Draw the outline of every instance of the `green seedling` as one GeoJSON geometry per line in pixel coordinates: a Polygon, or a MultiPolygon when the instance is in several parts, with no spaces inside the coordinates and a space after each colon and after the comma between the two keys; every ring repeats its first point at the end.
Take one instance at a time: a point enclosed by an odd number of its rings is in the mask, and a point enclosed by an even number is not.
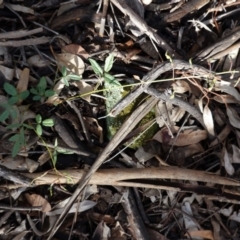
{"type": "Polygon", "coordinates": [[[26,147],[26,142],[25,137],[26,129],[34,130],[38,136],[41,136],[42,134],[42,126],[49,127],[55,126],[54,125],[53,119],[48,119],[42,120],[42,119],[41,115],[38,114],[35,119],[36,121],[36,128],[28,124],[22,123],[17,123],[11,124],[6,127],[7,129],[11,129],[16,131],[15,129],[18,129],[17,132],[9,138],[9,141],[14,143],[14,145],[12,149],[12,156],[15,157],[22,148],[26,147]]]}
{"type": "Polygon", "coordinates": [[[7,94],[10,95],[7,102],[1,103],[0,104],[5,110],[4,110],[0,116],[0,122],[3,122],[7,120],[10,116],[14,119],[17,117],[17,113],[15,104],[20,100],[22,100],[26,99],[29,95],[29,91],[27,90],[20,93],[18,93],[16,88],[11,84],[7,83],[4,83],[4,89],[7,94]]]}
{"type": "Polygon", "coordinates": [[[11,116],[14,120],[17,116],[17,114],[16,110],[13,105],[12,105],[8,103],[1,103],[1,106],[4,107],[5,110],[4,110],[0,116],[0,122],[4,122],[11,116]]]}
{"type": "Polygon", "coordinates": [[[20,93],[18,93],[16,88],[11,84],[7,83],[4,83],[4,90],[7,91],[5,92],[11,96],[10,98],[9,96],[8,103],[8,104],[12,105],[16,104],[19,100],[23,100],[27,98],[29,96],[29,92],[30,91],[26,90],[20,93]]]}
{"type": "Polygon", "coordinates": [[[15,157],[20,150],[25,147],[26,147],[25,134],[26,129],[33,129],[33,127],[27,124],[21,123],[14,123],[16,124],[11,124],[6,127],[8,129],[18,129],[17,133],[16,133],[9,138],[9,141],[14,143],[12,150],[12,157],[15,157]]]}
{"type": "Polygon", "coordinates": [[[105,60],[104,69],[93,59],[89,59],[91,65],[95,74],[100,78],[103,78],[104,80],[104,87],[109,90],[110,89],[113,87],[118,87],[118,90],[122,91],[121,87],[120,89],[119,88],[121,85],[120,83],[113,75],[109,74],[109,72],[113,66],[114,58],[113,54],[110,54],[105,60]]]}
{"type": "MultiPolygon", "coordinates": [[[[104,68],[103,68],[93,59],[89,59],[91,65],[94,72],[104,83],[104,95],[106,99],[106,110],[107,114],[109,114],[111,110],[122,98],[122,96],[123,88],[121,84],[114,76],[109,73],[112,68],[114,62],[114,58],[113,54],[110,54],[105,60],[104,68]]],[[[114,126],[118,125],[119,121],[116,119],[109,117],[107,117],[108,133],[108,137],[111,138],[114,134],[113,126],[114,126]]]]}
{"type": "Polygon", "coordinates": [[[35,130],[38,136],[41,136],[42,134],[42,126],[49,127],[50,127],[54,126],[54,122],[53,119],[48,119],[42,120],[42,119],[41,115],[38,114],[35,119],[36,119],[36,124],[37,122],[36,128],[35,130]]]}
{"type": "Polygon", "coordinates": [[[62,76],[61,80],[64,84],[65,86],[69,86],[69,81],[72,80],[77,80],[77,81],[82,79],[82,77],[78,75],[70,73],[68,75],[68,72],[66,66],[63,66],[61,70],[62,76]]]}
{"type": "Polygon", "coordinates": [[[36,87],[37,88],[31,88],[30,92],[34,95],[33,98],[34,101],[39,101],[43,102],[46,97],[50,97],[54,95],[56,93],[53,90],[49,89],[47,89],[47,81],[45,77],[41,77],[39,82],[36,87]]]}

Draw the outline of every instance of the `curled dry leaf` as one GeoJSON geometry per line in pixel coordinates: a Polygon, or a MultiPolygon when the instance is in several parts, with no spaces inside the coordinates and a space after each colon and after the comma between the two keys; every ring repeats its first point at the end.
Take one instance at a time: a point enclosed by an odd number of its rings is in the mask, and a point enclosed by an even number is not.
{"type": "Polygon", "coordinates": [[[27,61],[30,66],[39,67],[39,68],[47,66],[49,63],[49,61],[45,59],[43,59],[38,55],[35,55],[31,56],[31,57],[27,59],[27,61]]]}
{"type": "Polygon", "coordinates": [[[78,146],[74,138],[70,132],[68,130],[65,125],[63,120],[57,116],[52,116],[52,118],[54,121],[54,128],[57,133],[58,133],[61,138],[67,145],[68,146],[72,148],[78,148],[78,146]]]}
{"type": "MultiPolygon", "coordinates": [[[[111,236],[110,240],[111,238],[114,239],[123,240],[127,240],[127,237],[123,228],[120,224],[118,220],[115,225],[111,228],[111,236]]],[[[161,240],[162,239],[156,238],[150,238],[153,239],[157,239],[161,240]]],[[[168,240],[167,238],[166,240],[168,240]]]]}
{"type": "Polygon", "coordinates": [[[225,56],[225,60],[223,66],[222,71],[227,71],[232,68],[232,65],[233,67],[236,63],[238,54],[239,54],[239,48],[236,48],[231,51],[228,51],[228,53],[226,57],[225,56]]]}
{"type": "Polygon", "coordinates": [[[233,145],[232,144],[233,154],[232,162],[235,163],[240,163],[240,150],[237,146],[233,145]]]}
{"type": "Polygon", "coordinates": [[[212,113],[207,104],[204,108],[203,113],[203,120],[206,127],[209,133],[214,136],[215,134],[214,129],[214,125],[212,113]]]}
{"type": "Polygon", "coordinates": [[[214,90],[219,91],[221,91],[227,93],[232,96],[237,100],[240,101],[240,95],[236,89],[232,86],[230,84],[232,83],[225,81],[222,80],[215,83],[215,85],[214,90]]]}
{"type": "Polygon", "coordinates": [[[237,127],[235,128],[240,128],[240,119],[236,111],[231,107],[227,106],[227,114],[229,118],[229,120],[232,126],[237,127]]]}
{"type": "MultiPolygon", "coordinates": [[[[198,231],[198,227],[196,223],[192,219],[188,217],[184,214],[183,213],[183,218],[186,230],[189,231],[198,231]]],[[[184,202],[182,206],[182,211],[183,211],[191,216],[193,216],[193,215],[190,203],[188,202],[184,202]]]]}
{"type": "Polygon", "coordinates": [[[24,106],[19,106],[18,108],[20,112],[21,116],[20,114],[20,122],[23,123],[27,120],[31,119],[35,119],[36,115],[34,112],[28,109],[25,109],[24,106]]]}
{"type": "Polygon", "coordinates": [[[213,140],[209,146],[210,147],[212,147],[216,145],[220,142],[223,142],[229,134],[231,131],[231,127],[228,125],[227,124],[217,136],[217,138],[213,140]]]}
{"type": "Polygon", "coordinates": [[[24,195],[29,203],[32,205],[30,206],[42,206],[42,207],[41,211],[43,212],[47,212],[51,211],[51,206],[48,201],[41,196],[37,194],[31,194],[31,195],[27,193],[24,194],[24,195]]]}
{"type": "Polygon", "coordinates": [[[188,82],[180,80],[177,81],[172,84],[172,87],[175,93],[184,93],[191,90],[189,86],[188,82]]]}
{"type": "Polygon", "coordinates": [[[65,86],[63,82],[62,81],[58,81],[54,87],[53,90],[55,93],[55,94],[47,99],[46,103],[52,104],[56,104],[56,105],[62,102],[61,101],[59,98],[59,95],[64,87],[65,86]]]}
{"type": "Polygon", "coordinates": [[[189,237],[189,235],[194,239],[199,239],[197,240],[203,239],[214,240],[213,232],[210,230],[199,230],[195,231],[188,231],[188,233],[184,235],[189,237]]]}
{"type": "Polygon", "coordinates": [[[240,223],[240,212],[237,213],[235,210],[233,213],[229,218],[229,220],[232,220],[240,223]]]}
{"type": "Polygon", "coordinates": [[[91,98],[91,94],[87,94],[90,93],[94,91],[94,87],[91,85],[83,81],[76,81],[72,84],[78,87],[82,98],[89,102],[90,102],[91,98]]]}
{"type": "Polygon", "coordinates": [[[148,5],[153,1],[151,0],[142,0],[143,4],[148,5]]]}
{"type": "MultiPolygon", "coordinates": [[[[181,146],[185,146],[197,143],[207,138],[208,136],[207,132],[206,130],[196,129],[188,129],[181,131],[176,139],[175,138],[171,138],[171,136],[169,133],[167,128],[164,128],[162,129],[154,135],[153,139],[167,145],[181,146]]],[[[176,135],[177,131],[178,133],[179,127],[174,126],[174,132],[176,135]]]]}
{"type": "Polygon", "coordinates": [[[214,123],[215,121],[218,125],[218,126],[222,127],[225,126],[226,122],[223,118],[224,115],[225,117],[224,113],[225,114],[220,108],[215,108],[213,112],[214,114],[214,123]]]}
{"type": "Polygon", "coordinates": [[[159,126],[160,127],[164,126],[167,122],[169,125],[173,125],[171,124],[177,122],[180,120],[181,120],[185,113],[185,112],[182,108],[178,107],[173,107],[173,105],[171,103],[167,102],[159,101],[155,109],[156,120],[159,126]],[[170,124],[168,120],[169,119],[171,120],[170,124]]]}
{"type": "Polygon", "coordinates": [[[229,104],[234,103],[234,104],[238,104],[239,102],[240,101],[236,100],[236,98],[230,95],[216,95],[218,96],[214,96],[213,99],[218,102],[221,103],[225,104],[225,103],[229,104]]]}
{"type": "Polygon", "coordinates": [[[143,164],[147,161],[153,157],[155,156],[151,153],[146,152],[143,147],[139,147],[137,151],[134,153],[136,154],[134,154],[136,158],[137,158],[139,162],[143,164]]]}
{"type": "Polygon", "coordinates": [[[48,151],[46,151],[42,154],[41,155],[38,159],[38,162],[40,166],[41,166],[45,163],[51,159],[51,157],[48,151]]]}
{"type": "Polygon", "coordinates": [[[78,138],[82,141],[84,140],[84,138],[81,132],[81,125],[78,118],[75,116],[77,115],[75,115],[70,112],[66,112],[65,114],[60,114],[56,113],[56,115],[62,119],[65,119],[69,121],[73,126],[76,131],[75,131],[78,138]]]}
{"type": "Polygon", "coordinates": [[[6,79],[10,81],[13,79],[14,75],[14,69],[8,68],[4,66],[0,65],[0,70],[6,79]]]}
{"type": "Polygon", "coordinates": [[[98,225],[93,234],[93,239],[108,239],[112,236],[111,235],[110,229],[106,224],[103,220],[101,221],[100,221],[98,225]]]}
{"type": "Polygon", "coordinates": [[[13,10],[18,12],[22,12],[27,14],[31,14],[34,15],[34,10],[31,8],[16,4],[13,4],[7,3],[7,6],[11,8],[13,10]]]}
{"type": "MultiPolygon", "coordinates": [[[[82,201],[79,205],[78,203],[74,203],[72,207],[71,208],[68,213],[76,213],[76,211],[78,212],[82,212],[92,208],[98,203],[89,200],[86,200],[82,201]]],[[[52,211],[47,213],[48,216],[52,216],[59,215],[63,212],[64,208],[64,207],[58,207],[59,205],[58,203],[58,206],[55,206],[55,210],[52,211]]],[[[66,202],[65,200],[63,201],[65,204],[66,206],[66,202]]],[[[64,204],[60,205],[62,206],[64,204]]],[[[69,201],[69,198],[68,199],[69,201]]]]}
{"type": "Polygon", "coordinates": [[[101,126],[99,125],[97,120],[93,118],[88,117],[84,117],[84,120],[87,128],[90,132],[94,134],[99,138],[99,142],[102,143],[103,141],[103,130],[101,126]]]}
{"type": "Polygon", "coordinates": [[[35,171],[38,168],[39,164],[35,161],[32,160],[28,158],[20,157],[22,156],[17,156],[14,158],[10,157],[12,156],[8,156],[1,160],[0,161],[0,165],[1,165],[13,170],[24,171],[28,171],[31,173],[35,171]]]}
{"type": "MultiPolygon", "coordinates": [[[[183,152],[186,159],[187,156],[188,157],[192,156],[197,153],[204,152],[204,150],[200,143],[195,143],[197,144],[192,144],[184,147],[180,147],[178,150],[183,152]]],[[[180,154],[181,156],[181,153],[180,154]]]]}
{"type": "Polygon", "coordinates": [[[198,104],[199,109],[203,114],[203,98],[202,98],[198,100],[196,100],[198,104]]]}
{"type": "Polygon", "coordinates": [[[233,205],[232,205],[228,208],[219,209],[219,212],[225,216],[228,217],[232,214],[233,210],[233,205]]]}
{"type": "Polygon", "coordinates": [[[224,166],[226,171],[229,175],[233,175],[235,171],[232,165],[232,157],[228,152],[225,147],[223,150],[223,158],[224,166]]]}
{"type": "Polygon", "coordinates": [[[69,4],[65,4],[61,5],[59,9],[58,8],[57,16],[59,16],[65,12],[71,10],[71,9],[76,7],[79,6],[74,3],[67,3],[69,4]]]}
{"type": "Polygon", "coordinates": [[[75,44],[71,44],[63,46],[61,50],[63,51],[61,52],[63,52],[79,55],[84,58],[87,59],[89,58],[89,54],[87,52],[82,46],[75,44]]]}
{"type": "Polygon", "coordinates": [[[59,54],[56,54],[55,57],[57,61],[58,66],[61,68],[64,66],[66,66],[69,71],[80,76],[84,71],[85,65],[82,59],[78,56],[74,54],[68,53],[63,53],[59,54]]]}

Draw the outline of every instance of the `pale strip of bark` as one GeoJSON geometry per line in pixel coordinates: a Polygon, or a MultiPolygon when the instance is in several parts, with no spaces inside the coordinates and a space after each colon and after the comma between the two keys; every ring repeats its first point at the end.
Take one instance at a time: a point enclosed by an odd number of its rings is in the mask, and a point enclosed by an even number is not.
{"type": "MultiPolygon", "coordinates": [[[[129,186],[130,180],[139,179],[158,179],[183,180],[204,182],[208,183],[224,185],[235,186],[240,186],[240,182],[229,178],[225,178],[216,174],[195,170],[188,169],[184,169],[172,166],[167,167],[163,166],[159,168],[146,168],[116,169],[101,169],[94,173],[94,174],[88,184],[107,185],[129,186]]],[[[86,173],[86,170],[78,169],[72,169],[70,170],[65,170],[59,171],[59,174],[54,171],[51,171],[46,174],[42,173],[23,173],[23,175],[28,178],[35,179],[34,184],[37,185],[42,185],[54,183],[63,184],[77,184],[86,173]]],[[[159,185],[158,185],[153,188],[159,188],[159,185]]]]}

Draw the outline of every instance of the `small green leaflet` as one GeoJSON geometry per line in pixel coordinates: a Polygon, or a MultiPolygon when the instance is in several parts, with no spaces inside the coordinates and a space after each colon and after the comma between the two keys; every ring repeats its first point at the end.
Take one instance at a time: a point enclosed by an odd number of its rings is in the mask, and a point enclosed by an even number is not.
{"type": "Polygon", "coordinates": [[[67,75],[68,79],[73,80],[81,80],[82,78],[82,77],[74,74],[71,74],[67,75]]]}
{"type": "Polygon", "coordinates": [[[42,121],[42,125],[46,127],[50,127],[54,126],[54,120],[52,119],[46,119],[42,121]]]}
{"type": "Polygon", "coordinates": [[[9,116],[10,115],[10,111],[9,110],[5,110],[1,115],[0,118],[0,122],[4,122],[9,116]]]}
{"type": "Polygon", "coordinates": [[[39,124],[37,124],[36,128],[36,132],[38,136],[41,136],[42,134],[42,126],[39,124]]]}
{"type": "Polygon", "coordinates": [[[19,141],[19,139],[20,135],[18,134],[16,134],[14,135],[8,139],[10,140],[8,141],[12,142],[19,141]]]}
{"type": "Polygon", "coordinates": [[[48,90],[46,90],[44,94],[45,97],[50,97],[54,95],[55,93],[56,92],[50,89],[48,90]]]}
{"type": "Polygon", "coordinates": [[[12,152],[12,157],[15,157],[20,150],[21,146],[20,141],[16,141],[13,147],[12,152]]]}
{"type": "Polygon", "coordinates": [[[61,70],[61,72],[64,78],[67,74],[67,70],[66,66],[63,66],[61,70]]]}
{"type": "Polygon", "coordinates": [[[17,96],[13,96],[9,98],[8,101],[9,104],[12,105],[16,104],[19,100],[19,97],[17,96]]]}
{"type": "Polygon", "coordinates": [[[69,85],[68,78],[67,77],[63,77],[61,80],[64,84],[64,85],[68,87],[69,85]]]}
{"type": "Polygon", "coordinates": [[[5,84],[4,82],[4,89],[8,94],[12,96],[16,96],[18,94],[16,88],[12,85],[6,82],[5,84]]]}
{"type": "Polygon", "coordinates": [[[30,94],[28,90],[24,91],[19,94],[19,96],[22,100],[26,99],[29,95],[30,94]]]}
{"type": "Polygon", "coordinates": [[[111,69],[113,65],[114,59],[114,57],[112,53],[110,54],[109,55],[105,60],[104,71],[105,72],[109,72],[111,69]]]}
{"type": "Polygon", "coordinates": [[[38,93],[38,92],[35,88],[31,88],[33,89],[30,89],[30,91],[32,94],[37,95],[38,93]]]}
{"type": "Polygon", "coordinates": [[[37,114],[36,118],[35,118],[37,123],[40,124],[42,122],[42,118],[40,114],[37,114]]]}
{"type": "Polygon", "coordinates": [[[102,76],[103,72],[103,71],[100,65],[93,59],[89,58],[89,61],[93,69],[93,70],[95,73],[96,74],[100,76],[102,76]]]}
{"type": "Polygon", "coordinates": [[[38,92],[44,91],[47,87],[47,81],[45,77],[41,77],[39,82],[37,86],[37,89],[40,91],[38,92]]]}

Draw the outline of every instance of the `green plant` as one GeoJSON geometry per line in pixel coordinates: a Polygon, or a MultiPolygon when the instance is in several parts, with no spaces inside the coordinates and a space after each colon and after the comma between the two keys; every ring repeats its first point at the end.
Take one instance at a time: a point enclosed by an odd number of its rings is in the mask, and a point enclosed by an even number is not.
{"type": "Polygon", "coordinates": [[[1,103],[1,106],[5,109],[0,116],[0,122],[3,122],[11,116],[14,120],[17,116],[17,113],[15,108],[13,107],[15,106],[8,103],[1,103]]]}
{"type": "Polygon", "coordinates": [[[38,114],[35,119],[37,124],[35,130],[38,136],[41,136],[42,134],[42,126],[49,127],[50,127],[54,126],[54,122],[53,119],[49,118],[49,119],[42,120],[42,116],[38,114]]]}
{"type": "Polygon", "coordinates": [[[69,73],[68,74],[67,68],[68,67],[64,66],[61,69],[61,71],[62,75],[61,80],[64,84],[65,86],[69,86],[69,81],[72,80],[81,80],[82,78],[82,77],[75,74],[69,73]]]}
{"type": "Polygon", "coordinates": [[[45,77],[41,77],[39,82],[36,87],[37,88],[31,88],[30,92],[36,96],[33,96],[33,100],[36,101],[40,101],[42,102],[45,98],[46,97],[50,97],[54,95],[56,93],[53,90],[49,89],[47,89],[47,81],[45,77]]]}
{"type": "Polygon", "coordinates": [[[105,60],[104,69],[93,59],[90,58],[89,60],[95,74],[99,77],[104,79],[104,87],[108,90],[117,86],[119,91],[123,90],[120,88],[119,90],[119,87],[121,87],[121,84],[113,75],[109,74],[109,72],[113,66],[114,58],[113,54],[109,54],[109,55],[105,60]]]}
{"type": "Polygon", "coordinates": [[[19,100],[23,100],[25,99],[29,96],[29,92],[30,91],[26,90],[20,93],[18,93],[16,88],[11,84],[7,83],[4,83],[4,89],[8,95],[9,94],[11,96],[8,100],[8,104],[12,105],[16,104],[19,100]]]}
{"type": "Polygon", "coordinates": [[[20,93],[18,93],[16,88],[11,84],[7,83],[4,83],[4,89],[7,94],[10,95],[10,96],[6,102],[0,103],[1,106],[5,109],[0,116],[0,122],[3,122],[11,116],[13,119],[17,117],[16,107],[15,105],[19,100],[23,100],[27,98],[29,95],[29,91],[27,90],[20,93]]]}
{"type": "Polygon", "coordinates": [[[32,127],[30,125],[22,123],[14,123],[16,124],[11,124],[6,127],[7,129],[11,129],[18,133],[16,133],[9,138],[9,141],[14,143],[12,150],[12,156],[15,157],[20,150],[26,146],[25,135],[25,130],[28,129],[32,129],[32,127]],[[14,129],[18,129],[19,130],[14,130],[14,129]]]}
{"type": "MultiPolygon", "coordinates": [[[[91,65],[95,74],[99,77],[102,82],[103,79],[104,87],[104,92],[103,92],[106,99],[105,101],[106,105],[106,110],[107,114],[109,114],[112,108],[122,99],[123,89],[122,85],[121,84],[114,76],[109,73],[112,68],[114,62],[114,58],[113,54],[111,54],[105,59],[104,68],[103,68],[93,59],[89,59],[91,65]]],[[[122,123],[123,122],[119,121],[119,117],[115,118],[114,118],[107,116],[106,120],[108,128],[108,136],[111,140],[112,137],[115,133],[122,123]]]]}
{"type": "Polygon", "coordinates": [[[33,130],[35,131],[38,136],[41,136],[42,134],[42,126],[49,127],[55,126],[54,125],[53,119],[48,119],[42,120],[42,119],[41,115],[38,114],[35,119],[36,121],[36,126],[35,128],[32,126],[28,124],[24,123],[17,123],[11,124],[6,127],[7,129],[11,129],[16,132],[16,133],[9,138],[9,141],[14,143],[12,150],[12,156],[15,157],[20,150],[25,147],[26,147],[25,135],[26,129],[33,130]]]}

